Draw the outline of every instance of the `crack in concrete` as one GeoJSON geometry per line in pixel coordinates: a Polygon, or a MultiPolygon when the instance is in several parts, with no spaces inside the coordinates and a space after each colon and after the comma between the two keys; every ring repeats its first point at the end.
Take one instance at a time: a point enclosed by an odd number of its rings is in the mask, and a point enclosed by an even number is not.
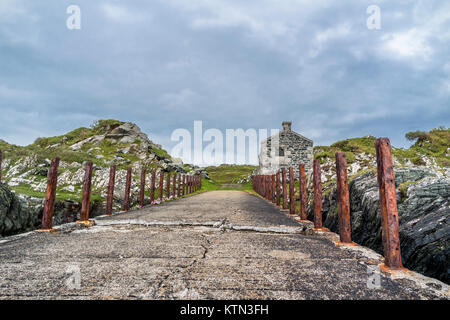
{"type": "Polygon", "coordinates": [[[268,227],[243,225],[232,225],[226,218],[220,221],[206,221],[204,222],[198,221],[146,221],[137,219],[117,220],[111,220],[107,221],[99,220],[95,220],[96,226],[104,226],[139,225],[149,227],[153,226],[174,227],[199,227],[197,226],[207,227],[213,229],[218,229],[222,231],[254,232],[261,233],[290,234],[304,234],[312,228],[305,226],[295,227],[283,226],[272,226],[268,227]]]}

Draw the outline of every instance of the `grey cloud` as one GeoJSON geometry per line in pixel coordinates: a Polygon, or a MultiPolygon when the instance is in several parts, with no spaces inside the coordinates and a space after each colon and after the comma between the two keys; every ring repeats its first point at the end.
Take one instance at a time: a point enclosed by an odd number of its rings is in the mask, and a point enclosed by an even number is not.
{"type": "Polygon", "coordinates": [[[293,120],[293,128],[321,145],[345,138],[367,135],[389,136],[395,145],[403,146],[407,144],[403,136],[406,131],[449,125],[450,73],[448,65],[450,29],[450,5],[440,1],[345,1],[199,1],[163,0],[95,1],[18,0],[2,2],[0,16],[0,111],[9,124],[0,126],[0,137],[13,143],[28,144],[39,136],[60,134],[79,126],[87,126],[97,118],[113,118],[135,122],[157,142],[171,150],[170,133],[178,127],[192,130],[193,120],[203,120],[204,128],[278,128],[283,120],[293,120]],[[82,9],[82,30],[70,31],[65,26],[67,6],[76,2],[82,9]],[[382,29],[374,31],[366,28],[366,7],[377,3],[382,9],[382,29]]]}

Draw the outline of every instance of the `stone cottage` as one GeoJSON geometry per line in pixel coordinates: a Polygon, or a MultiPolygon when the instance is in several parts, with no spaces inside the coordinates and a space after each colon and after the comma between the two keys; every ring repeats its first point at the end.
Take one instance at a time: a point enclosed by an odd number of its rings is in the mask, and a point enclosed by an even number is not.
{"type": "Polygon", "coordinates": [[[292,122],[284,121],[282,124],[282,130],[276,134],[268,138],[261,142],[261,147],[259,157],[259,167],[258,174],[275,174],[279,169],[293,167],[295,176],[299,177],[299,164],[301,163],[305,164],[305,170],[307,174],[312,172],[313,158],[313,141],[291,130],[292,122]]]}

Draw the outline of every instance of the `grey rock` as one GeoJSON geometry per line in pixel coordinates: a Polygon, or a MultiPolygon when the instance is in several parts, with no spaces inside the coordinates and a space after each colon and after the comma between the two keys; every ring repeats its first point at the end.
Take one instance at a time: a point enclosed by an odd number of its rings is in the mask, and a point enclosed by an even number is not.
{"type": "MultiPolygon", "coordinates": [[[[450,179],[442,176],[440,172],[424,167],[415,168],[400,168],[395,170],[395,181],[397,189],[397,195],[399,219],[399,228],[402,256],[402,260],[405,267],[438,279],[450,284],[450,270],[448,266],[450,259],[450,179]]],[[[382,254],[381,229],[381,218],[377,180],[375,172],[368,172],[353,179],[349,183],[352,237],[353,241],[373,249],[382,254]]],[[[335,232],[339,232],[337,206],[336,187],[323,195],[323,217],[324,226],[335,232]]],[[[313,218],[312,198],[307,213],[310,220],[313,218]]]]}
{"type": "Polygon", "coordinates": [[[28,208],[25,203],[20,200],[9,188],[6,184],[0,183],[0,236],[6,236],[35,229],[35,224],[39,222],[37,210],[33,208],[28,208]]]}

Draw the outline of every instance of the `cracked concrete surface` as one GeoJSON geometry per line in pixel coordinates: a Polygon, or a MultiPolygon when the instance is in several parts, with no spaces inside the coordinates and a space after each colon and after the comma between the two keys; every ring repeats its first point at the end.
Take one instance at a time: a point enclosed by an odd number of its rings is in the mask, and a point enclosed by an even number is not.
{"type": "Polygon", "coordinates": [[[382,262],[382,258],[369,249],[358,247],[352,248],[336,247],[334,233],[313,232],[311,223],[297,221],[261,198],[239,191],[215,191],[192,196],[136,211],[96,219],[96,225],[89,228],[76,224],[63,226],[53,233],[30,233],[0,240],[0,299],[448,299],[448,287],[436,280],[424,277],[420,281],[413,277],[396,276],[370,271],[382,262]],[[68,281],[75,276],[73,269],[79,270],[80,286],[75,288],[68,281]],[[369,283],[379,275],[379,285],[374,287],[369,283]]]}

